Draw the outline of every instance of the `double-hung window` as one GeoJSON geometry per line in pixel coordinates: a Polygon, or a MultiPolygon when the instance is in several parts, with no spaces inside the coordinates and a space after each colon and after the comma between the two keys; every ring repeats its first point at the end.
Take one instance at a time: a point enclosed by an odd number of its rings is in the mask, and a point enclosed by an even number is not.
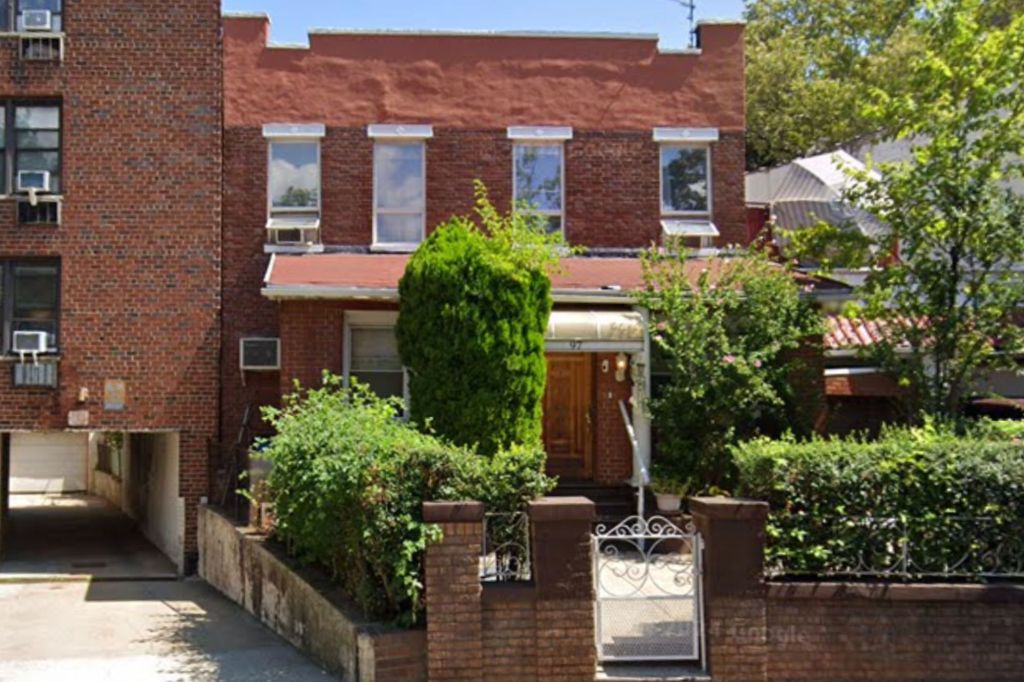
{"type": "Polygon", "coordinates": [[[55,352],[58,347],[58,333],[60,276],[59,263],[53,260],[33,259],[9,259],[0,261],[0,300],[2,304],[3,330],[3,349],[5,353],[13,351],[14,332],[40,332],[45,334],[47,352],[55,352]]]}
{"type": "Polygon", "coordinates": [[[659,156],[660,164],[660,202],[663,227],[666,237],[699,238],[703,246],[719,234],[711,220],[712,215],[711,146],[718,138],[718,129],[657,128],[654,132],[654,140],[660,144],[659,156]]]}
{"type": "Polygon", "coordinates": [[[513,200],[516,210],[540,216],[550,232],[564,232],[564,141],[572,138],[572,129],[565,127],[509,127],[508,137],[513,140],[513,200]]]}
{"type": "Polygon", "coordinates": [[[379,249],[412,250],[424,239],[426,230],[426,140],[434,135],[430,125],[369,125],[367,134],[374,139],[373,172],[374,187],[373,206],[373,246],[379,249]]]}
{"type": "Polygon", "coordinates": [[[406,374],[399,355],[395,327],[398,313],[382,311],[348,311],[345,316],[344,361],[344,379],[347,386],[352,378],[369,387],[374,393],[383,398],[396,397],[408,400],[406,374]]]}
{"type": "Polygon", "coordinates": [[[263,127],[264,136],[268,141],[268,241],[273,244],[308,248],[320,243],[321,201],[321,140],[325,134],[325,126],[317,124],[308,125],[270,124],[263,127]]]}

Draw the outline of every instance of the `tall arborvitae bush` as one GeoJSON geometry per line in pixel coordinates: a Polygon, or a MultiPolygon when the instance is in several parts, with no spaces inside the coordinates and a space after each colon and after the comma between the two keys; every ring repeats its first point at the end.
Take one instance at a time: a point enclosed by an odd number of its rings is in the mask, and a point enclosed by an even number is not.
{"type": "Polygon", "coordinates": [[[558,261],[560,236],[548,234],[541,221],[525,213],[500,214],[489,201],[485,187],[477,183],[476,220],[459,216],[438,227],[412,256],[399,286],[401,304],[397,330],[400,355],[408,370],[412,421],[457,444],[475,446],[486,456],[515,444],[536,444],[540,439],[542,401],[546,378],[544,333],[552,306],[549,271],[558,261]]]}

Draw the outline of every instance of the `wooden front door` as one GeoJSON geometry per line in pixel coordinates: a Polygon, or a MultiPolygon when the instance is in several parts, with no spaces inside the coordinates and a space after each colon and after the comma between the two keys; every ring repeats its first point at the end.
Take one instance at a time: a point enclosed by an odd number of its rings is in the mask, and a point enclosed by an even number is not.
{"type": "Polygon", "coordinates": [[[581,354],[552,354],[547,357],[547,384],[543,408],[543,439],[547,457],[547,470],[549,474],[572,480],[584,480],[593,478],[593,355],[581,354]]]}

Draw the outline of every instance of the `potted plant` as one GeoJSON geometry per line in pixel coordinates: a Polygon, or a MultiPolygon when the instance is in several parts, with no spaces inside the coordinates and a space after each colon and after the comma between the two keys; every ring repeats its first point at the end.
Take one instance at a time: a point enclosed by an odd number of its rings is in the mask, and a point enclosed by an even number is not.
{"type": "Polygon", "coordinates": [[[671,512],[678,511],[681,506],[682,498],[688,494],[690,487],[689,480],[667,467],[655,465],[652,469],[650,487],[655,494],[658,510],[662,512],[671,512]]]}

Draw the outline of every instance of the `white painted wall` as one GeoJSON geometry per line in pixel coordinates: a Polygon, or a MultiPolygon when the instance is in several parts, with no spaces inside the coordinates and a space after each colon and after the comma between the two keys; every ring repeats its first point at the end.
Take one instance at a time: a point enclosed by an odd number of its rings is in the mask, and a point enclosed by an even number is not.
{"type": "Polygon", "coordinates": [[[184,501],[179,495],[179,435],[174,433],[151,434],[155,442],[151,466],[146,476],[145,509],[141,529],[148,539],[174,562],[181,571],[183,564],[184,514],[184,501]]]}
{"type": "Polygon", "coordinates": [[[47,432],[29,433],[12,433],[11,438],[11,470],[10,489],[12,493],[46,493],[55,494],[87,491],[89,436],[85,433],[47,432]]]}

